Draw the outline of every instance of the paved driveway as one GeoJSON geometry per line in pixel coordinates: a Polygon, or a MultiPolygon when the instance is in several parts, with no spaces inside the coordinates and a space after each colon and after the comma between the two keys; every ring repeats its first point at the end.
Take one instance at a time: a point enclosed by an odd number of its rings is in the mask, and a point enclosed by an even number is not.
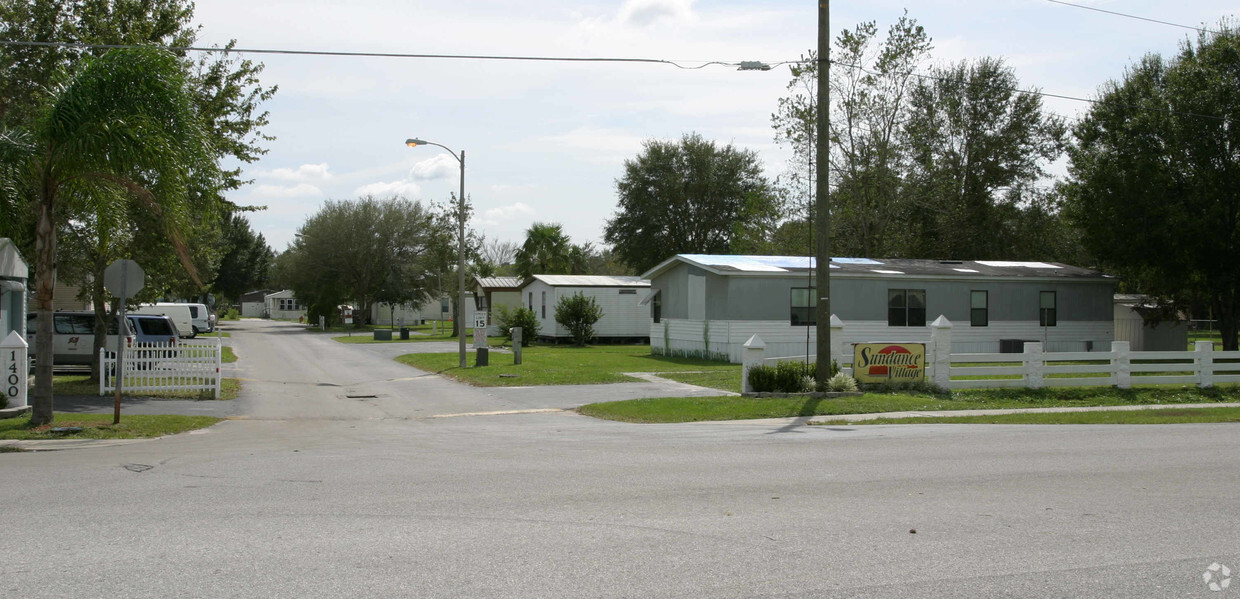
{"type": "Polygon", "coordinates": [[[234,334],[239,374],[251,379],[238,404],[241,416],[199,433],[92,450],[0,455],[0,492],[5,552],[0,564],[0,595],[19,597],[677,597],[1227,597],[1207,590],[1202,575],[1213,562],[1240,568],[1240,435],[1235,425],[804,427],[790,421],[637,425],[599,421],[563,411],[510,413],[563,407],[577,400],[519,389],[485,390],[456,385],[279,323],[246,323],[234,334]]]}

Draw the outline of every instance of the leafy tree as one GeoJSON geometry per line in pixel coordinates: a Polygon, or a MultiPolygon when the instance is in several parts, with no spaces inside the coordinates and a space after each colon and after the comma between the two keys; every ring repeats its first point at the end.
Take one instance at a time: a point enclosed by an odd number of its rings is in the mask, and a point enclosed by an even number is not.
{"type": "MultiPolygon", "coordinates": [[[[916,80],[914,72],[929,56],[931,41],[924,29],[906,14],[890,27],[880,44],[876,21],[862,22],[852,30],[843,30],[835,40],[831,74],[830,169],[832,177],[832,249],[846,255],[873,256],[893,254],[894,232],[901,223],[904,201],[903,186],[908,160],[903,128],[910,92],[916,80]]],[[[791,66],[792,78],[788,85],[789,96],[780,99],[778,111],[771,116],[777,142],[792,148],[794,157],[783,180],[795,204],[789,214],[793,220],[813,219],[815,177],[818,60],[812,50],[801,63],[791,66]]]]}
{"type": "Polygon", "coordinates": [[[765,239],[776,226],[780,211],[755,152],[736,148],[730,144],[721,148],[697,134],[686,134],[679,142],[648,140],[639,156],[625,162],[625,174],[617,181],[618,211],[607,221],[604,238],[624,262],[638,272],[643,272],[676,253],[726,253],[752,238],[765,239]]]}
{"type": "Polygon", "coordinates": [[[495,313],[498,326],[502,335],[509,344],[513,342],[512,328],[518,327],[522,328],[522,338],[521,345],[525,347],[530,346],[537,337],[540,327],[540,322],[532,309],[518,306],[514,308],[502,304],[495,307],[495,313]]]}
{"type": "Polygon", "coordinates": [[[299,229],[296,240],[281,258],[289,286],[301,302],[308,306],[314,317],[319,315],[334,316],[338,305],[353,303],[359,327],[368,318],[375,301],[400,303],[421,299],[432,286],[435,276],[435,253],[443,254],[444,236],[437,234],[436,219],[442,217],[420,203],[397,197],[383,200],[368,196],[354,201],[329,201],[299,229]]]}
{"type": "Polygon", "coordinates": [[[1076,143],[1070,149],[1069,181],[1064,188],[1069,216],[1081,229],[1086,249],[1137,291],[1185,303],[1208,303],[1220,322],[1224,350],[1236,350],[1240,322],[1240,102],[1236,74],[1240,72],[1240,31],[1234,23],[1222,22],[1216,34],[1202,33],[1194,43],[1186,41],[1173,59],[1149,54],[1126,70],[1122,79],[1102,85],[1098,100],[1074,129],[1076,143]]]}
{"type": "Polygon", "coordinates": [[[1036,190],[1036,184],[1049,175],[1044,168],[1064,150],[1066,127],[1061,118],[1044,111],[1040,96],[1021,92],[1014,72],[999,59],[984,58],[936,70],[933,77],[913,89],[907,126],[907,138],[913,164],[910,179],[911,206],[905,226],[913,231],[904,248],[907,256],[967,259],[1043,257],[1050,240],[1028,239],[1027,219],[1056,211],[1036,190]]]}
{"type": "Polygon", "coordinates": [[[501,276],[511,276],[515,274],[515,256],[519,246],[513,242],[481,237],[479,245],[478,258],[475,265],[478,276],[486,277],[501,276]]]}
{"type": "Polygon", "coordinates": [[[526,239],[520,248],[516,250],[514,258],[514,268],[517,275],[523,278],[527,278],[535,274],[570,274],[573,264],[573,247],[568,236],[564,232],[560,223],[533,223],[526,232],[526,239]]]}
{"type": "Polygon", "coordinates": [[[236,301],[243,294],[265,286],[274,258],[274,253],[267,244],[262,234],[253,231],[247,218],[240,214],[233,214],[225,222],[223,239],[224,253],[212,286],[215,292],[229,303],[236,301]]]}
{"type": "Polygon", "coordinates": [[[580,291],[571,296],[561,297],[555,308],[555,318],[557,323],[569,330],[575,345],[583,347],[593,339],[595,334],[593,327],[604,314],[594,297],[585,295],[580,291]]]}
{"type": "MultiPolygon", "coordinates": [[[[37,364],[32,421],[38,424],[52,422],[52,304],[57,258],[58,207],[75,208],[92,198],[91,192],[106,187],[109,197],[129,197],[162,215],[175,215],[195,173],[209,172],[213,165],[211,147],[195,111],[183,66],[172,54],[153,48],[116,50],[87,63],[53,98],[31,129],[5,131],[0,137],[0,154],[13,163],[15,180],[5,185],[33,199],[37,208],[36,253],[37,364]]],[[[188,254],[181,254],[188,265],[188,254]]]]}

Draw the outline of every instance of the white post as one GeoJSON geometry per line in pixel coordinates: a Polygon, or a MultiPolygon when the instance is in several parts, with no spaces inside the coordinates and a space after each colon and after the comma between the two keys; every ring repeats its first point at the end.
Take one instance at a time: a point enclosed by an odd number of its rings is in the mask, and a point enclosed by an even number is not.
{"type": "Polygon", "coordinates": [[[833,347],[831,349],[833,358],[841,365],[841,371],[843,371],[843,364],[851,361],[851,352],[847,352],[847,344],[844,338],[844,322],[833,313],[830,318],[830,334],[833,347]]]}
{"type": "Polygon", "coordinates": [[[222,337],[217,337],[216,340],[215,357],[216,355],[215,374],[214,399],[218,400],[220,399],[220,395],[222,383],[222,374],[221,370],[222,362],[222,337]]]}
{"type": "Polygon", "coordinates": [[[101,396],[105,395],[105,382],[107,378],[107,368],[105,348],[100,348],[99,357],[99,367],[100,371],[99,378],[99,395],[101,396]]]}
{"type": "Polygon", "coordinates": [[[12,331],[0,343],[0,391],[7,400],[7,408],[25,408],[28,404],[28,374],[29,370],[28,347],[27,343],[17,331],[12,331]]]}
{"type": "Polygon", "coordinates": [[[1198,386],[1202,388],[1209,388],[1213,387],[1213,341],[1195,341],[1196,361],[1196,370],[1198,386]]]}
{"type": "Polygon", "coordinates": [[[929,358],[933,367],[932,376],[933,384],[945,390],[949,390],[951,383],[950,373],[951,357],[951,333],[953,325],[944,315],[940,315],[931,325],[930,346],[929,358]]]}
{"type": "Polygon", "coordinates": [[[762,340],[759,335],[755,334],[744,343],[742,366],[742,393],[748,393],[753,391],[749,379],[749,372],[752,367],[761,365],[765,352],[765,344],[762,340]]]}
{"type": "Polygon", "coordinates": [[[1115,384],[1119,389],[1129,389],[1131,386],[1131,367],[1130,342],[1126,341],[1113,341],[1111,345],[1111,349],[1113,356],[1112,368],[1115,384]]]}
{"type": "Polygon", "coordinates": [[[1024,343],[1023,363],[1025,374],[1024,375],[1027,387],[1033,389],[1039,389],[1043,387],[1043,350],[1041,342],[1028,342],[1024,343]]]}

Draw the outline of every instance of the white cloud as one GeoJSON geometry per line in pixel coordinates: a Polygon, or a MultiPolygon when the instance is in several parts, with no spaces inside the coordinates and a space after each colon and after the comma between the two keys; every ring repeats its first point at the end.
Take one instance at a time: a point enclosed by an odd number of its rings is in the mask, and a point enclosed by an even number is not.
{"type": "Polygon", "coordinates": [[[263,174],[272,178],[280,180],[293,181],[324,181],[332,178],[334,176],[329,171],[329,167],[327,163],[320,163],[318,164],[304,164],[295,169],[285,168],[277,168],[263,174]]]}
{"type": "Polygon", "coordinates": [[[448,179],[458,175],[460,167],[459,161],[446,154],[439,154],[432,158],[415,164],[410,171],[410,176],[416,180],[448,179]]]}
{"type": "Polygon", "coordinates": [[[509,205],[487,210],[483,215],[483,223],[489,226],[494,226],[523,217],[529,217],[536,214],[536,210],[530,206],[522,202],[517,202],[509,205]]]}
{"type": "Polygon", "coordinates": [[[532,143],[533,147],[554,146],[571,151],[572,155],[591,162],[610,164],[622,162],[626,158],[636,155],[641,149],[645,138],[627,131],[607,128],[580,127],[562,134],[543,137],[532,143]]]}
{"type": "Polygon", "coordinates": [[[252,190],[252,195],[258,198],[266,198],[283,199],[292,198],[319,197],[324,195],[321,189],[313,185],[306,183],[302,183],[294,186],[268,185],[258,185],[252,190]]]}
{"type": "Polygon", "coordinates": [[[411,181],[395,181],[391,182],[377,182],[361,186],[354,191],[354,195],[361,197],[369,195],[381,198],[393,196],[403,196],[407,198],[418,198],[421,194],[421,188],[418,184],[411,181]]]}
{"type": "Polygon", "coordinates": [[[689,20],[692,16],[691,6],[694,0],[629,0],[619,9],[618,20],[623,23],[643,27],[663,19],[680,20],[689,20]]]}

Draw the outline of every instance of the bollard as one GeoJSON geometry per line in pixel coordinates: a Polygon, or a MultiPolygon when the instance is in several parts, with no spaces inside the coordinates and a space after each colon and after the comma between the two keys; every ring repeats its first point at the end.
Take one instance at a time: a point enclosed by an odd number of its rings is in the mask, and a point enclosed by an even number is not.
{"type": "Polygon", "coordinates": [[[489,366],[489,348],[485,347],[476,347],[476,353],[475,366],[478,367],[489,366]]]}
{"type": "Polygon", "coordinates": [[[522,352],[522,334],[523,332],[521,327],[514,327],[511,329],[512,337],[512,341],[514,357],[514,365],[520,365],[522,362],[521,350],[522,352]]]}

